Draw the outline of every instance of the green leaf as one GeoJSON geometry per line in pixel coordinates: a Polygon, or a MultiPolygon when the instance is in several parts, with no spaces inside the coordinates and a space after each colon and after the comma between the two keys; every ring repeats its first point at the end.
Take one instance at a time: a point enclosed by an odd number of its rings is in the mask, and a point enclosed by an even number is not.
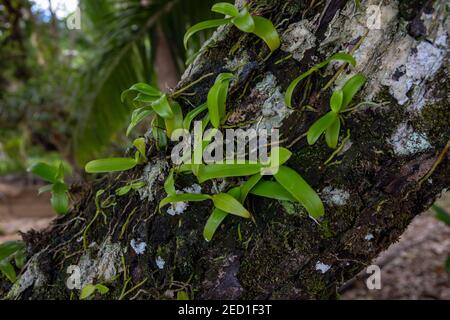
{"type": "Polygon", "coordinates": [[[166,133],[168,137],[171,137],[173,132],[178,129],[182,129],[183,127],[183,115],[181,107],[178,103],[174,102],[172,106],[173,114],[173,118],[171,119],[164,119],[166,129],[166,133]]]}
{"type": "Polygon", "coordinates": [[[82,290],[80,294],[80,300],[84,300],[92,296],[96,290],[96,286],[92,284],[87,284],[82,290]]]}
{"type": "Polygon", "coordinates": [[[153,119],[152,124],[152,135],[155,140],[156,141],[158,150],[160,150],[166,147],[167,145],[167,137],[166,133],[164,129],[165,125],[164,119],[158,116],[157,116],[153,119]]]}
{"type": "Polygon", "coordinates": [[[177,300],[182,301],[190,300],[189,297],[189,295],[184,291],[178,291],[177,294],[177,300]]]}
{"type": "Polygon", "coordinates": [[[110,158],[106,159],[101,159],[92,161],[85,165],[85,171],[88,173],[102,173],[113,172],[124,171],[129,170],[133,168],[137,165],[135,159],[129,158],[110,158]]]}
{"type": "Polygon", "coordinates": [[[16,281],[16,273],[14,267],[7,261],[0,261],[0,271],[11,283],[15,283],[16,281]]]}
{"type": "Polygon", "coordinates": [[[138,83],[133,85],[133,86],[126,90],[121,94],[121,101],[124,102],[126,98],[129,93],[135,91],[139,93],[141,93],[148,96],[156,97],[160,97],[162,94],[159,90],[145,83],[138,83]]]}
{"type": "Polygon", "coordinates": [[[132,100],[136,102],[141,102],[145,104],[151,104],[158,100],[161,97],[157,96],[152,96],[140,93],[132,100]]]}
{"type": "Polygon", "coordinates": [[[23,241],[9,241],[2,244],[0,244],[0,261],[1,261],[9,257],[15,253],[21,250],[25,249],[25,245],[23,241]]]}
{"type": "Polygon", "coordinates": [[[296,198],[292,195],[280,184],[276,182],[268,181],[261,181],[252,189],[250,193],[257,196],[264,197],[277,200],[297,202],[296,198]]]}
{"type": "Polygon", "coordinates": [[[179,202],[200,202],[208,200],[212,199],[211,198],[211,196],[203,194],[178,194],[164,198],[160,203],[159,206],[160,209],[167,205],[167,204],[179,202]]]}
{"type": "Polygon", "coordinates": [[[109,288],[101,284],[96,284],[95,287],[101,295],[103,295],[109,292],[109,288]]]}
{"type": "Polygon", "coordinates": [[[170,170],[169,174],[164,184],[164,188],[168,196],[175,196],[176,194],[175,184],[174,175],[174,170],[170,170]]]}
{"type": "Polygon", "coordinates": [[[331,111],[322,117],[313,124],[309,129],[307,135],[307,140],[309,145],[313,145],[326,130],[326,129],[332,125],[334,121],[338,118],[338,116],[335,112],[331,111]]]}
{"type": "Polygon", "coordinates": [[[264,167],[260,164],[253,163],[251,164],[220,164],[200,165],[199,170],[197,176],[200,183],[213,179],[219,178],[234,177],[240,177],[254,175],[261,172],[261,169],[264,167]]]}
{"type": "Polygon", "coordinates": [[[336,148],[338,143],[340,130],[341,124],[339,117],[336,117],[336,118],[332,124],[326,129],[325,133],[325,137],[327,145],[331,148],[334,149],[336,148]]]}
{"type": "Polygon", "coordinates": [[[52,190],[51,204],[56,213],[60,215],[63,215],[67,213],[69,209],[69,201],[67,191],[67,187],[65,184],[61,183],[57,182],[59,183],[54,184],[52,190]]]}
{"type": "Polygon", "coordinates": [[[281,43],[279,35],[272,22],[264,17],[254,16],[255,29],[254,29],[253,33],[263,40],[265,42],[272,52],[276,50],[280,47],[281,43]]]}
{"type": "Polygon", "coordinates": [[[126,186],[116,189],[115,193],[119,196],[123,196],[127,194],[132,190],[131,185],[126,185],[126,186]]]}
{"type": "Polygon", "coordinates": [[[148,160],[146,154],[146,145],[145,138],[141,137],[143,138],[134,139],[133,144],[140,154],[141,157],[139,158],[142,158],[143,162],[145,162],[148,160]]]}
{"type": "Polygon", "coordinates": [[[45,163],[40,162],[30,167],[29,171],[35,175],[48,182],[52,183],[56,182],[58,173],[58,167],[49,165],[45,163]]]}
{"type": "Polygon", "coordinates": [[[145,107],[134,110],[132,114],[130,123],[127,129],[126,135],[128,136],[135,127],[147,117],[151,115],[154,111],[147,108],[148,107],[145,107]]]}
{"type": "Polygon", "coordinates": [[[17,268],[21,269],[24,267],[26,260],[26,251],[27,250],[23,249],[16,252],[14,257],[15,263],[17,267],[17,268]]]}
{"type": "Polygon", "coordinates": [[[339,52],[334,54],[323,62],[318,64],[317,67],[320,68],[324,67],[333,61],[341,61],[346,62],[350,64],[354,67],[356,66],[356,61],[354,57],[350,54],[343,52],[339,52]]]}
{"type": "Polygon", "coordinates": [[[343,88],[342,89],[343,93],[343,97],[342,110],[344,110],[348,106],[355,96],[365,84],[366,80],[365,76],[361,74],[357,74],[347,81],[343,88]]]}
{"type": "Polygon", "coordinates": [[[207,100],[207,104],[209,112],[210,119],[212,124],[215,128],[219,128],[222,118],[226,112],[226,103],[228,92],[229,81],[233,78],[233,75],[229,73],[223,73],[218,75],[216,79],[215,83],[211,88],[208,94],[207,100]]]}
{"type": "Polygon", "coordinates": [[[221,19],[209,20],[201,22],[195,25],[188,29],[184,37],[184,46],[187,50],[187,45],[189,40],[194,34],[198,32],[206,29],[215,28],[219,26],[227,24],[231,22],[231,18],[227,18],[229,19],[221,19]]]}
{"type": "Polygon", "coordinates": [[[331,97],[330,102],[330,106],[333,112],[334,111],[335,113],[339,113],[341,109],[343,101],[344,94],[342,90],[336,90],[338,91],[334,91],[331,97]]]}
{"type": "Polygon", "coordinates": [[[168,100],[166,95],[164,94],[157,100],[152,104],[152,109],[161,117],[166,120],[168,119],[172,119],[174,116],[171,106],[168,100]]]}
{"type": "Polygon", "coordinates": [[[446,211],[442,208],[433,204],[432,209],[434,212],[434,216],[439,220],[443,222],[448,226],[450,227],[450,214],[446,212],[446,211]]]}
{"type": "Polygon", "coordinates": [[[245,218],[250,218],[251,216],[250,214],[237,199],[230,195],[225,193],[220,193],[222,194],[217,194],[212,196],[211,198],[216,208],[228,213],[245,218]]]}
{"type": "Polygon", "coordinates": [[[262,178],[263,177],[259,174],[253,176],[242,185],[240,187],[239,186],[240,192],[239,196],[235,196],[235,198],[239,199],[239,201],[243,204],[251,190],[259,183],[262,178]]]}
{"type": "Polygon", "coordinates": [[[236,17],[234,17],[231,21],[237,28],[244,32],[248,33],[252,33],[255,29],[255,23],[253,18],[248,11],[247,8],[243,8],[236,17]]]}
{"type": "Polygon", "coordinates": [[[50,192],[52,190],[53,186],[52,184],[48,185],[47,185],[38,189],[38,193],[39,195],[46,192],[50,192]]]}
{"type": "Polygon", "coordinates": [[[147,183],[141,182],[135,182],[137,183],[133,183],[130,185],[133,190],[139,190],[143,188],[146,184],[147,183]]]}
{"type": "Polygon", "coordinates": [[[316,219],[324,215],[324,208],[323,204],[321,200],[317,194],[299,174],[294,170],[283,165],[274,176],[278,183],[279,183],[300,203],[304,206],[310,215],[312,217],[316,219]]]}
{"type": "Polygon", "coordinates": [[[200,114],[204,111],[208,109],[208,107],[207,103],[205,103],[203,104],[189,112],[185,117],[183,121],[183,128],[189,131],[191,126],[192,121],[200,114]]]}
{"type": "Polygon", "coordinates": [[[298,85],[301,81],[309,76],[313,73],[318,70],[316,67],[313,67],[306,72],[302,74],[291,82],[286,91],[285,96],[285,104],[290,108],[292,108],[292,97],[295,90],[298,85]]]}
{"type": "Polygon", "coordinates": [[[221,2],[222,3],[217,3],[212,6],[211,11],[219,13],[233,17],[239,15],[239,11],[234,5],[229,3],[221,2]]]}

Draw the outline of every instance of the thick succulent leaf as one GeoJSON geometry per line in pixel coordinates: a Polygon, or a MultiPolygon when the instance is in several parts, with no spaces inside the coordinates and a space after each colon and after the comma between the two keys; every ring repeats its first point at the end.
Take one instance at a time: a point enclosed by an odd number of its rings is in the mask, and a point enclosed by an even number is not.
{"type": "Polygon", "coordinates": [[[58,173],[58,167],[49,165],[45,163],[40,162],[30,167],[29,171],[35,175],[39,177],[48,182],[52,183],[56,182],[58,173]]]}
{"type": "Polygon", "coordinates": [[[169,137],[170,138],[175,130],[184,128],[183,127],[183,115],[181,107],[178,103],[174,102],[172,103],[173,117],[174,118],[168,119],[164,119],[166,130],[167,137],[169,137]]]}
{"type": "Polygon", "coordinates": [[[92,284],[87,284],[81,291],[80,296],[80,300],[84,300],[90,297],[94,294],[96,290],[96,286],[92,284]]]}
{"type": "Polygon", "coordinates": [[[339,117],[337,117],[330,126],[326,129],[325,134],[325,139],[327,144],[330,148],[334,149],[337,147],[338,143],[340,130],[341,124],[339,117]]]}
{"type": "Polygon", "coordinates": [[[197,24],[196,24],[187,30],[185,35],[184,38],[184,45],[187,50],[187,45],[189,40],[194,34],[198,32],[206,29],[215,28],[219,26],[224,25],[230,22],[231,22],[231,18],[227,19],[217,19],[204,21],[197,24]]]}
{"type": "Polygon", "coordinates": [[[17,252],[21,250],[25,249],[25,245],[23,241],[10,241],[0,244],[0,261],[1,261],[7,258],[17,252]]]}
{"type": "Polygon", "coordinates": [[[128,89],[122,92],[121,97],[123,103],[130,92],[137,92],[142,94],[146,96],[155,97],[160,97],[162,94],[159,90],[145,83],[137,83],[132,86],[128,89]]]}
{"type": "Polygon", "coordinates": [[[211,88],[208,94],[207,100],[207,104],[211,123],[215,128],[219,128],[222,118],[226,112],[226,103],[229,83],[233,76],[232,74],[228,73],[222,73],[224,74],[219,74],[214,84],[211,88]]]}
{"type": "Polygon", "coordinates": [[[0,261],[0,271],[11,283],[15,283],[16,281],[17,276],[14,268],[9,261],[0,261]]]}
{"type": "Polygon", "coordinates": [[[69,209],[69,200],[67,192],[68,187],[64,184],[58,182],[53,185],[52,191],[51,204],[56,213],[60,215],[63,215],[67,213],[69,209]]]}
{"type": "Polygon", "coordinates": [[[161,117],[166,120],[168,119],[172,119],[174,117],[174,113],[166,95],[162,95],[161,97],[152,104],[152,109],[161,117]]]}
{"type": "Polygon", "coordinates": [[[239,199],[239,201],[243,204],[251,190],[259,183],[262,178],[263,177],[259,174],[257,174],[253,176],[242,185],[239,187],[240,191],[240,193],[238,197],[236,196],[235,198],[239,199]]]}
{"type": "Polygon", "coordinates": [[[213,179],[219,178],[234,177],[240,177],[254,175],[259,173],[263,167],[261,164],[251,163],[246,164],[218,164],[204,165],[200,165],[197,176],[200,183],[213,179]]]}
{"type": "Polygon", "coordinates": [[[325,67],[327,65],[331,62],[335,61],[339,61],[346,62],[353,66],[354,68],[356,65],[356,61],[354,57],[350,54],[343,52],[339,52],[334,54],[333,55],[324,61],[316,65],[319,68],[325,67]]]}
{"type": "Polygon", "coordinates": [[[272,52],[276,50],[280,47],[281,43],[279,35],[272,22],[264,17],[254,16],[255,29],[254,29],[253,33],[263,40],[267,45],[272,52]]]}
{"type": "Polygon", "coordinates": [[[366,77],[365,76],[361,74],[357,74],[348,80],[342,89],[343,93],[343,97],[342,110],[346,110],[344,109],[350,104],[354,97],[361,89],[364,85],[366,81],[366,77]]]}
{"type": "Polygon", "coordinates": [[[216,208],[228,213],[231,214],[245,218],[250,218],[251,216],[250,214],[244,207],[237,199],[230,195],[225,193],[220,193],[222,194],[217,194],[212,196],[211,198],[216,208]]]}
{"type": "Polygon", "coordinates": [[[243,8],[245,9],[242,9],[238,16],[234,17],[231,21],[237,28],[244,32],[248,33],[252,33],[255,29],[255,23],[253,18],[248,11],[247,8],[243,8]]]}
{"type": "Polygon", "coordinates": [[[146,108],[148,107],[145,107],[134,110],[131,117],[131,120],[126,132],[127,136],[128,136],[135,127],[147,117],[153,114],[153,110],[146,108]]]}
{"type": "Polygon", "coordinates": [[[217,3],[212,6],[211,11],[219,13],[233,17],[239,15],[239,10],[232,4],[224,2],[220,2],[222,3],[217,3]]]}
{"type": "Polygon", "coordinates": [[[290,193],[280,184],[276,182],[270,181],[261,181],[252,189],[250,193],[257,196],[264,197],[277,200],[297,202],[296,198],[290,193]]]}
{"type": "Polygon", "coordinates": [[[175,184],[174,175],[174,170],[170,170],[169,174],[164,184],[164,188],[168,196],[175,196],[176,194],[175,184]]]}
{"type": "Polygon", "coordinates": [[[322,117],[313,124],[309,129],[307,135],[307,140],[309,145],[313,145],[326,130],[326,129],[332,125],[334,121],[338,118],[338,116],[335,112],[331,111],[322,117]]]}
{"type": "Polygon", "coordinates": [[[294,170],[285,166],[283,166],[279,168],[279,170],[274,176],[278,183],[284,187],[299,203],[303,205],[311,217],[317,219],[324,215],[324,207],[322,202],[319,196],[299,174],[294,170]]]}
{"type": "Polygon", "coordinates": [[[208,109],[208,107],[207,103],[205,103],[203,104],[189,112],[184,118],[183,123],[183,128],[189,131],[193,120],[200,114],[206,110],[208,109]]]}
{"type": "Polygon", "coordinates": [[[342,107],[344,94],[342,90],[336,90],[338,91],[334,91],[331,97],[330,102],[330,106],[333,112],[334,111],[335,113],[339,113],[342,107]]]}
{"type": "Polygon", "coordinates": [[[171,203],[182,202],[200,202],[208,200],[212,199],[211,198],[211,196],[203,194],[189,194],[185,193],[187,194],[178,194],[164,198],[160,203],[159,206],[160,209],[167,205],[171,203]]]}
{"type": "Polygon", "coordinates": [[[88,173],[99,173],[116,172],[129,170],[133,168],[137,165],[136,160],[131,158],[109,158],[107,159],[101,159],[92,161],[85,165],[85,171],[88,173]]]}

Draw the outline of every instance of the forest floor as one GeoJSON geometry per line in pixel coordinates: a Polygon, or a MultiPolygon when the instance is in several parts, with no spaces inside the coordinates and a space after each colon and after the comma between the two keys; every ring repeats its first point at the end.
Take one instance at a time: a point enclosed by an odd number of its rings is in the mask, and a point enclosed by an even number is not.
{"type": "MultiPolygon", "coordinates": [[[[430,211],[415,218],[400,240],[377,258],[373,263],[381,267],[381,290],[368,290],[366,284],[365,271],[346,284],[341,293],[341,299],[450,299],[450,279],[445,270],[445,262],[450,251],[450,229],[443,223],[435,219],[430,211]]],[[[11,240],[20,239],[19,231],[24,232],[32,229],[39,230],[46,228],[55,216],[50,205],[50,196],[46,194],[38,195],[38,187],[31,181],[24,183],[23,179],[6,178],[0,178],[0,243],[11,240]]],[[[450,212],[450,192],[441,198],[438,204],[450,212]]]]}

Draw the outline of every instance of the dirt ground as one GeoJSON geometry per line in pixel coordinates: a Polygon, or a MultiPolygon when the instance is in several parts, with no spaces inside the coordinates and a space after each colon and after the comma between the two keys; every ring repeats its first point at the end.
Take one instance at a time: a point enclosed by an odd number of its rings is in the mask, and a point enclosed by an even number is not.
{"type": "MultiPolygon", "coordinates": [[[[366,285],[365,272],[347,283],[343,288],[341,294],[341,299],[450,299],[450,279],[445,270],[445,262],[450,249],[450,228],[433,217],[431,212],[426,212],[416,218],[401,238],[399,242],[393,245],[372,263],[381,266],[381,290],[368,290],[366,285]]],[[[46,227],[55,216],[50,205],[50,196],[46,194],[38,195],[38,186],[34,183],[29,181],[25,184],[22,180],[8,179],[0,179],[0,243],[11,240],[20,239],[19,231],[25,232],[31,229],[40,230],[46,227]]],[[[441,198],[438,204],[450,211],[450,192],[441,198]]]]}

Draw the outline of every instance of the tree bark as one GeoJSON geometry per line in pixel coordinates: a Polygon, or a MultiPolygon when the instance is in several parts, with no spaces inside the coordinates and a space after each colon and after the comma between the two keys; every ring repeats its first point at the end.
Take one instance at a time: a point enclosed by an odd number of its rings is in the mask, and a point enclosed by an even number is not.
{"type": "MultiPolygon", "coordinates": [[[[159,201],[165,197],[163,183],[170,167],[165,154],[150,148],[151,163],[126,173],[109,176],[73,191],[78,200],[70,214],[57,220],[48,230],[40,233],[32,232],[24,235],[30,258],[17,283],[12,287],[2,284],[3,295],[9,299],[70,298],[72,291],[66,287],[68,266],[73,265],[80,267],[82,286],[88,283],[102,283],[110,288],[109,294],[95,298],[173,299],[181,289],[196,299],[300,299],[335,298],[341,285],[362,270],[382,251],[397,240],[413,218],[431,206],[437,197],[450,185],[448,149],[450,145],[448,59],[448,38],[449,22],[445,8],[449,1],[363,1],[359,7],[352,0],[313,1],[260,0],[251,2],[251,12],[271,19],[282,37],[282,48],[270,55],[263,42],[230,26],[219,28],[181,80],[178,90],[211,72],[215,75],[196,83],[176,99],[186,110],[204,102],[216,75],[221,72],[233,72],[238,78],[232,83],[227,108],[232,111],[227,124],[238,125],[256,120],[262,126],[280,125],[284,143],[294,154],[288,165],[300,173],[320,195],[326,207],[326,215],[316,224],[301,206],[251,196],[247,204],[256,218],[256,223],[229,216],[209,244],[203,239],[202,230],[212,210],[210,203],[191,204],[183,214],[175,216],[157,210],[159,201]],[[340,67],[332,64],[321,74],[313,77],[296,91],[293,111],[284,106],[284,92],[292,80],[315,64],[324,60],[337,51],[352,52],[359,64],[339,74],[336,83],[342,83],[357,71],[367,76],[368,82],[355,102],[373,102],[346,114],[340,137],[341,149],[334,155],[322,139],[313,146],[308,146],[304,134],[312,124],[327,111],[331,90],[322,90],[340,67]],[[137,178],[147,183],[145,188],[124,197],[114,197],[114,190],[137,178]],[[382,12],[380,30],[367,29],[368,5],[378,5],[382,12]],[[101,199],[114,203],[95,219],[95,192],[99,189],[107,190],[101,199]],[[83,232],[88,244],[87,251],[83,246],[83,232]],[[85,227],[93,221],[87,233],[85,227]]],[[[177,189],[181,190],[196,182],[192,176],[177,178],[177,189]]],[[[202,184],[203,193],[212,193],[222,182],[202,184]]],[[[227,187],[237,181],[228,178],[227,187]]]]}

